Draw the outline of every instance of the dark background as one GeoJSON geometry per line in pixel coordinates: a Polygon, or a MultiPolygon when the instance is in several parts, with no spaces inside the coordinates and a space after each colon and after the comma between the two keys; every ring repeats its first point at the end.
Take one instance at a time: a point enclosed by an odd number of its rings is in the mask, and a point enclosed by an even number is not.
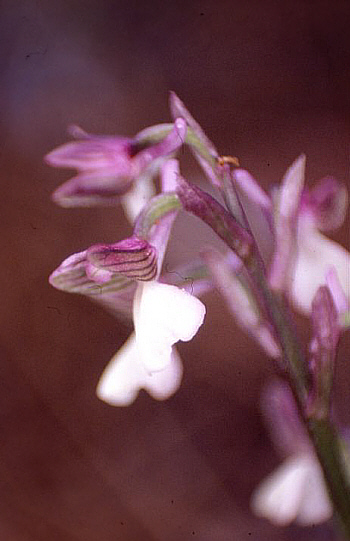
{"type": "MultiPolygon", "coordinates": [[[[166,402],[156,402],[143,392],[131,408],[117,409],[98,401],[93,390],[107,362],[131,331],[88,300],[56,291],[47,284],[48,275],[66,256],[97,242],[114,242],[131,233],[120,209],[59,209],[50,200],[50,194],[70,173],[43,166],[42,155],[66,140],[66,125],[75,122],[90,132],[132,135],[147,125],[170,120],[167,103],[169,89],[177,92],[223,154],[239,155],[241,162],[267,187],[278,180],[301,151],[307,154],[307,176],[310,183],[329,173],[349,183],[349,113],[350,9],[348,1],[226,1],[148,2],[100,0],[63,1],[2,0],[1,7],[1,199],[2,244],[0,334],[0,541],[147,541],[310,540],[335,540],[331,527],[277,529],[251,515],[248,504],[253,487],[279,463],[261,419],[258,405],[261,388],[274,371],[268,359],[238,330],[215,293],[206,296],[207,318],[195,340],[179,348],[186,365],[183,383],[177,394],[166,402]]],[[[336,392],[337,414],[341,422],[350,422],[348,339],[340,347],[336,392]]],[[[176,264],[177,253],[195,251],[206,230],[188,240],[188,230],[196,228],[195,220],[186,227],[179,225],[168,264],[176,264]]],[[[186,154],[183,169],[190,180],[200,180],[201,172],[186,154]]],[[[348,244],[348,221],[334,237],[348,244]]],[[[306,337],[308,332],[304,321],[300,321],[306,337]]]]}

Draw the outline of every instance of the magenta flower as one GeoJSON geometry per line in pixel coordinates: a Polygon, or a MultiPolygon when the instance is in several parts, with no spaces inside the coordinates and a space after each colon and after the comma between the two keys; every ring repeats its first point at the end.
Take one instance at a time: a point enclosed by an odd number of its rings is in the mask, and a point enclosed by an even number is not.
{"type": "Polygon", "coordinates": [[[184,289],[160,280],[160,272],[171,228],[180,206],[178,199],[172,191],[178,171],[176,161],[172,160],[163,167],[162,188],[170,193],[164,192],[150,200],[136,221],[133,236],[115,244],[105,245],[96,245],[65,260],[50,278],[51,285],[67,291],[82,293],[120,312],[132,315],[134,331],[123,347],[115,354],[103,373],[97,388],[98,397],[112,405],[127,406],[137,397],[139,389],[144,388],[155,398],[164,399],[174,393],[180,385],[182,374],[182,363],[174,347],[175,342],[191,340],[203,322],[205,311],[204,304],[184,289]]]}
{"type": "Polygon", "coordinates": [[[152,178],[158,172],[162,159],[175,151],[183,144],[186,132],[186,124],[184,120],[178,118],[173,125],[165,125],[155,126],[141,132],[133,138],[91,135],[76,127],[71,128],[70,132],[76,140],[61,146],[46,155],[45,159],[48,164],[56,167],[77,169],[78,174],[59,187],[53,194],[53,198],[59,205],[67,207],[76,206],[88,206],[102,204],[113,204],[119,201],[124,202],[133,220],[147,201],[154,193],[152,178]]]}

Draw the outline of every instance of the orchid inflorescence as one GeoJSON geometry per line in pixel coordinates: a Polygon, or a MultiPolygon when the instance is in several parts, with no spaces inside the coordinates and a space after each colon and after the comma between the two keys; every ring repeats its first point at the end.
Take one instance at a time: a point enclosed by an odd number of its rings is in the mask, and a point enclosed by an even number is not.
{"type": "Polygon", "coordinates": [[[323,178],[311,188],[305,185],[305,155],[299,156],[288,169],[281,182],[266,193],[250,174],[239,166],[237,158],[220,155],[176,94],[170,93],[170,103],[173,123],[155,125],[141,131],[133,138],[91,135],[76,127],[70,130],[75,140],[50,152],[45,158],[49,165],[76,169],[79,173],[53,192],[54,201],[64,207],[121,204],[134,229],[129,237],[112,244],[94,245],[67,258],[50,276],[50,284],[59,289],[88,296],[114,313],[133,320],[134,332],[105,368],[97,387],[97,397],[114,406],[127,406],[135,400],[141,388],[160,400],[167,398],[178,389],[184,371],[175,343],[193,339],[203,322],[206,308],[198,297],[214,286],[219,290],[237,322],[274,361],[283,380],[270,386],[262,404],[276,441],[287,461],[254,492],[252,499],[252,510],[280,526],[295,521],[307,525],[328,520],[335,509],[346,532],[350,532],[349,492],[345,444],[335,430],[332,415],[332,379],[339,336],[350,326],[350,253],[323,234],[343,224],[347,207],[347,192],[344,186],[333,178],[323,178]],[[205,246],[186,267],[186,274],[191,280],[182,279],[183,272],[175,273],[179,281],[169,283],[169,275],[162,274],[162,265],[174,221],[183,210],[195,215],[214,231],[227,247],[224,251],[205,246]],[[189,146],[202,169],[216,198],[182,176],[176,154],[185,145],[189,146]],[[310,317],[312,337],[306,352],[299,345],[291,320],[292,308],[310,317]],[[154,182],[159,176],[160,188],[157,195],[154,182]]]}

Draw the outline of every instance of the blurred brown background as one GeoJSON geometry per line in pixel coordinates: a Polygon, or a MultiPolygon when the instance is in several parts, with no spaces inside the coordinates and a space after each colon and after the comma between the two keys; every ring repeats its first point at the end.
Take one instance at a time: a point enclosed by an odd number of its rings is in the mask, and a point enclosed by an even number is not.
{"type": "MultiPolygon", "coordinates": [[[[186,1],[84,0],[76,1],[2,0],[1,5],[1,208],[3,257],[1,266],[0,521],[0,541],[143,541],[314,540],[335,540],[331,526],[279,529],[251,516],[248,498],[256,484],[280,461],[269,440],[259,414],[259,392],[273,371],[270,363],[236,327],[215,293],[206,296],[207,316],[205,324],[193,342],[179,346],[186,368],[181,390],[168,402],[156,402],[143,392],[132,407],[118,410],[97,400],[94,392],[101,370],[130,333],[128,328],[85,299],[59,292],[48,286],[47,276],[68,255],[97,242],[114,242],[131,232],[120,209],[62,210],[49,201],[51,192],[70,174],[43,166],[42,155],[66,140],[66,126],[73,122],[94,133],[133,134],[147,125],[170,120],[167,103],[169,89],[177,92],[223,154],[239,155],[242,164],[267,186],[277,181],[300,151],[308,154],[307,175],[311,182],[329,173],[349,183],[349,114],[350,6],[348,1],[186,1]]],[[[348,339],[340,347],[337,386],[337,412],[342,422],[350,422],[348,339]]],[[[179,225],[168,264],[175,264],[178,251],[195,251],[206,230],[185,243],[179,225]]],[[[183,169],[190,180],[200,179],[201,172],[185,154],[183,169]]],[[[348,224],[335,237],[348,244],[348,224]]]]}

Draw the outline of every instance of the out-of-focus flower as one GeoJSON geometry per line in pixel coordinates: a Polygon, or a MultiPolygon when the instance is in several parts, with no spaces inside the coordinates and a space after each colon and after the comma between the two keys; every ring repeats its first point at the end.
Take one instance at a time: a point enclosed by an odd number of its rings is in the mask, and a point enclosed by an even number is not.
{"type": "Polygon", "coordinates": [[[59,187],[53,194],[53,199],[59,204],[66,207],[77,206],[88,206],[100,204],[113,204],[119,201],[123,203],[131,218],[135,218],[149,198],[154,194],[152,179],[161,166],[162,159],[175,151],[184,143],[186,131],[186,122],[182,119],[176,119],[171,129],[157,126],[145,130],[133,138],[91,135],[76,127],[71,128],[71,133],[76,140],[61,146],[46,155],[45,159],[48,164],[57,167],[77,169],[78,174],[59,187]]]}
{"type": "Polygon", "coordinates": [[[305,430],[299,419],[292,394],[287,385],[275,382],[266,390],[262,405],[275,445],[285,457],[284,462],[260,484],[254,492],[251,499],[251,506],[254,513],[259,516],[267,519],[277,526],[285,526],[293,522],[303,526],[308,526],[326,521],[331,517],[333,513],[322,472],[305,430]]]}
{"type": "Polygon", "coordinates": [[[342,246],[326,237],[322,232],[334,229],[343,223],[347,207],[347,192],[345,187],[332,178],[327,178],[318,182],[312,190],[304,188],[304,178],[305,160],[302,156],[290,168],[276,197],[275,214],[277,235],[275,256],[270,275],[271,286],[278,289],[285,279],[285,286],[296,308],[306,314],[310,314],[313,299],[319,287],[326,284],[326,277],[330,264],[334,266],[346,295],[350,299],[350,254],[342,246]]]}
{"type": "Polygon", "coordinates": [[[350,299],[350,253],[337,243],[326,237],[323,233],[340,226],[343,222],[347,208],[347,192],[344,186],[331,177],[319,181],[312,190],[305,187],[305,158],[302,154],[287,171],[280,186],[274,188],[271,201],[255,180],[245,170],[237,169],[230,175],[253,234],[269,272],[269,283],[273,290],[287,293],[298,310],[306,314],[310,314],[312,301],[319,287],[326,284],[326,276],[331,264],[336,270],[339,281],[348,299],[350,299]]]}
{"type": "Polygon", "coordinates": [[[257,515],[267,519],[277,526],[285,526],[295,521],[302,526],[309,526],[324,522],[332,517],[332,507],[328,497],[321,469],[315,456],[308,454],[300,454],[288,458],[269,476],[262,482],[253,495],[251,504],[253,512],[257,515]]]}
{"type": "Polygon", "coordinates": [[[301,210],[298,221],[297,230],[297,251],[290,288],[290,293],[293,300],[298,309],[307,314],[310,313],[312,301],[319,286],[326,284],[326,276],[330,265],[334,266],[337,272],[341,286],[344,290],[346,297],[350,300],[350,256],[349,252],[336,242],[329,239],[321,233],[317,226],[316,215],[308,211],[301,210]]]}

